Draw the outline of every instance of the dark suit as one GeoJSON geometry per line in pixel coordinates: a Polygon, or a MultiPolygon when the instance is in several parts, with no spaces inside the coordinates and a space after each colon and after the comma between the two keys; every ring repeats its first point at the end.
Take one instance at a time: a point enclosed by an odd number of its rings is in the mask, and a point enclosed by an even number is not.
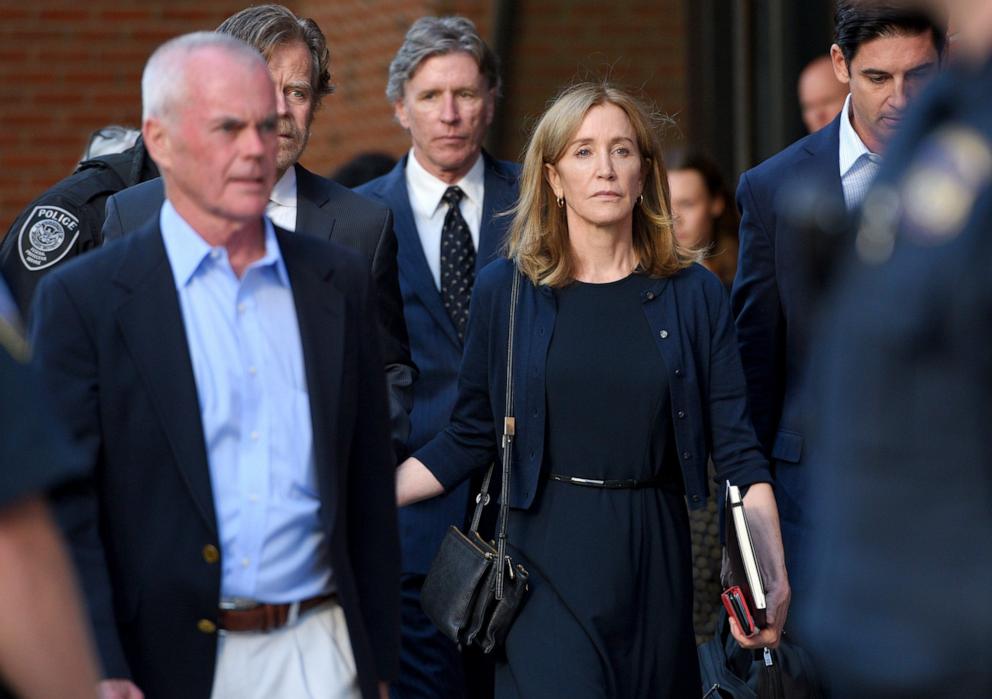
{"type": "MultiPolygon", "coordinates": [[[[457,394],[456,384],[463,348],[453,323],[443,305],[420,240],[407,190],[405,172],[408,156],[401,159],[391,172],[355,190],[392,210],[397,239],[401,293],[413,360],[421,373],[414,386],[409,448],[411,452],[422,446],[447,426],[457,394]]],[[[401,509],[399,517],[404,573],[420,578],[426,573],[448,527],[465,521],[470,494],[467,482],[446,495],[401,509]]],[[[484,201],[476,263],[477,272],[495,258],[504,241],[510,218],[495,216],[515,204],[519,168],[516,164],[495,160],[484,153],[485,162],[484,201]]],[[[429,656],[429,644],[445,645],[444,640],[420,612],[418,598],[412,592],[404,601],[404,638],[401,679],[398,688],[403,696],[403,685],[412,675],[422,675],[426,683],[445,670],[443,662],[429,656]],[[431,665],[438,661],[441,667],[431,665]]]]}
{"type": "Polygon", "coordinates": [[[866,212],[859,236],[870,229],[874,240],[892,240],[881,255],[850,255],[815,327],[809,391],[817,419],[810,438],[817,446],[811,461],[817,527],[812,534],[818,552],[812,594],[796,603],[806,607],[804,632],[838,698],[992,697],[992,656],[987,639],[992,603],[988,588],[992,575],[992,352],[992,274],[992,60],[978,70],[952,65],[912,106],[886,153],[886,161],[869,196],[882,195],[891,206],[866,212]]]}
{"type": "Polygon", "coordinates": [[[803,555],[809,528],[806,520],[807,494],[802,414],[803,384],[812,309],[808,298],[804,244],[806,239],[782,219],[782,206],[794,187],[815,188],[843,209],[843,193],[839,170],[839,115],[829,126],[802,139],[741,176],[736,200],[741,213],[739,262],[732,292],[732,305],[736,319],[738,341],[747,382],[750,410],[758,438],[772,466],[787,564],[794,597],[802,593],[807,583],[803,555]]]}
{"type": "MultiPolygon", "coordinates": [[[[397,457],[405,456],[405,444],[410,431],[409,418],[416,369],[410,359],[410,351],[397,277],[396,238],[393,232],[392,215],[388,209],[377,207],[338,184],[314,174],[297,164],[297,231],[333,241],[358,252],[367,260],[377,289],[376,302],[379,320],[379,336],[389,389],[393,447],[397,457]]],[[[103,234],[104,240],[112,240],[138,228],[150,218],[157,215],[164,198],[162,179],[155,179],[122,191],[108,199],[103,234]]]]}
{"type": "MultiPolygon", "coordinates": [[[[79,451],[91,467],[91,481],[60,496],[57,507],[83,581],[107,677],[131,677],[148,697],[209,697],[216,655],[216,637],[207,622],[217,623],[222,569],[214,557],[203,555],[205,545],[220,546],[196,387],[177,292],[156,219],[128,237],[70,263],[46,277],[38,288],[33,327],[36,362],[79,451]]],[[[311,407],[314,459],[323,506],[320,511],[339,599],[345,613],[363,695],[377,697],[376,680],[389,678],[397,672],[398,550],[392,477],[393,461],[387,442],[387,405],[378,344],[373,327],[375,290],[362,261],[352,252],[327,242],[276,230],[295,299],[311,407]]]]}

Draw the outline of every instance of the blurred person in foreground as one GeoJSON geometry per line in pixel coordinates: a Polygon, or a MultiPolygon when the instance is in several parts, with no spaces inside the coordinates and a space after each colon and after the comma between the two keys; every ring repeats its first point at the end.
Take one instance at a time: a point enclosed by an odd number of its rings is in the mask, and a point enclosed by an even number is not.
{"type": "MultiPolygon", "coordinates": [[[[447,425],[457,393],[456,380],[462,358],[471,294],[476,274],[492,261],[505,243],[509,218],[501,215],[516,201],[518,165],[491,157],[482,147],[495,113],[501,85],[498,57],[466,17],[420,17],[409,29],[390,65],[386,92],[398,123],[408,132],[411,148],[389,173],[356,189],[394,212],[401,291],[412,356],[420,372],[413,390],[409,452],[419,449],[447,425]]],[[[420,592],[427,572],[450,525],[466,523],[472,493],[468,482],[444,496],[401,509],[399,515],[403,559],[401,675],[393,687],[394,698],[456,699],[467,694],[474,699],[487,693],[492,668],[470,648],[461,654],[454,643],[441,634],[420,608],[420,592]]]]}
{"type": "Polygon", "coordinates": [[[803,121],[808,133],[814,133],[831,123],[842,110],[849,91],[847,84],[838,79],[835,73],[833,62],[829,53],[815,58],[804,67],[800,74],[797,87],[797,93],[803,121]]]}
{"type": "Polygon", "coordinates": [[[398,468],[397,487],[400,504],[439,495],[497,459],[497,428],[504,413],[509,299],[513,275],[522,274],[514,360],[516,433],[510,489],[509,539],[514,559],[530,571],[531,591],[506,640],[506,660],[497,660],[497,697],[694,696],[701,692],[693,631],[690,544],[686,505],[703,508],[708,496],[706,462],[712,453],[719,477],[748,488],[745,500],[759,539],[769,587],[769,627],[748,639],[733,631],[746,647],[775,646],[787,613],[789,593],[769,472],[748,419],[744,384],[726,292],[715,277],[694,263],[673,235],[666,179],[658,139],[647,110],[626,92],[604,83],[581,83],[565,90],[541,117],[526,149],[519,200],[511,226],[508,255],[481,272],[474,294],[457,401],[449,427],[398,468]]]}
{"type": "Polygon", "coordinates": [[[813,453],[805,442],[804,382],[813,309],[809,293],[808,239],[787,216],[792,190],[812,191],[818,200],[842,212],[859,206],[882,160],[886,145],[896,130],[910,101],[939,70],[944,43],[944,27],[926,13],[897,0],[839,0],[836,7],[835,42],[830,50],[838,78],[849,83],[851,92],[840,115],[827,127],[799,141],[741,176],[736,199],[741,212],[739,264],[731,295],[743,365],[747,377],[749,406],[757,435],[772,466],[790,580],[796,600],[804,594],[810,579],[807,563],[813,552],[809,543],[808,459],[813,453]]]}
{"type": "Polygon", "coordinates": [[[803,632],[830,678],[837,697],[992,697],[992,653],[987,640],[992,611],[989,583],[992,578],[992,372],[992,266],[992,5],[984,0],[958,0],[947,4],[960,28],[952,65],[911,109],[874,187],[867,195],[850,258],[842,268],[815,334],[811,379],[814,455],[811,465],[818,526],[811,541],[817,553],[813,590],[799,603],[805,608],[803,632]]]}
{"type": "Polygon", "coordinates": [[[26,365],[27,349],[14,302],[0,276],[0,423],[5,431],[0,442],[0,619],[0,697],[8,697],[11,690],[22,699],[92,699],[96,696],[97,668],[96,657],[75,584],[75,573],[45,501],[47,492],[79,477],[83,468],[68,448],[65,435],[50,418],[51,411],[38,382],[26,365]]]}
{"type": "Polygon", "coordinates": [[[61,517],[77,523],[67,532],[87,597],[106,678],[99,684],[104,699],[240,697],[382,697],[396,669],[398,641],[398,549],[385,386],[375,329],[375,292],[365,261],[352,251],[312,236],[292,235],[274,227],[264,214],[276,173],[278,120],[272,80],[265,62],[254,48],[228,35],[202,31],[167,41],[152,54],[142,75],[143,139],[163,175],[166,198],[158,214],[137,230],[45,277],[38,289],[32,333],[36,364],[90,478],[54,500],[61,517]]]}
{"type": "Polygon", "coordinates": [[[699,152],[689,148],[668,154],[665,161],[668,175],[675,237],[684,248],[702,251],[701,264],[715,274],[727,288],[731,287],[736,271],[738,252],[738,218],[733,207],[728,206],[729,196],[717,163],[699,152]]]}

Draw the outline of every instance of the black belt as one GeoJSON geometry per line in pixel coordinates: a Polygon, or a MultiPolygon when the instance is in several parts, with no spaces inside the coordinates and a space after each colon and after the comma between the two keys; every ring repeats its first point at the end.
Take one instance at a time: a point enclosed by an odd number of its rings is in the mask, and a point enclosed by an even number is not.
{"type": "Polygon", "coordinates": [[[618,480],[602,479],[596,479],[562,475],[553,473],[548,476],[549,480],[567,483],[580,486],[607,489],[637,489],[646,488],[661,487],[665,484],[660,479],[648,479],[644,480],[632,479],[622,479],[618,480]]]}

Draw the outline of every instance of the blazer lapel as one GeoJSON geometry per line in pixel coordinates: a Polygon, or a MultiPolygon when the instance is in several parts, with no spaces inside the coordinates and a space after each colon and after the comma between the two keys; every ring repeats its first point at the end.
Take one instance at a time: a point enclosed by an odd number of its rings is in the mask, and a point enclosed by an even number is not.
{"type": "Polygon", "coordinates": [[[797,175],[815,181],[825,196],[829,197],[843,209],[844,201],[842,182],[840,177],[839,152],[839,143],[840,121],[842,115],[838,115],[832,123],[808,139],[805,149],[811,157],[800,163],[797,175]]]}
{"type": "Polygon", "coordinates": [[[514,205],[516,197],[515,179],[500,170],[489,155],[484,152],[485,166],[485,190],[483,206],[483,212],[476,263],[477,272],[498,257],[503,246],[510,221],[509,217],[499,215],[514,205]]]}
{"type": "Polygon", "coordinates": [[[336,219],[329,207],[325,208],[329,198],[326,189],[321,184],[317,177],[301,166],[295,165],[297,180],[297,208],[296,231],[301,232],[327,240],[331,239],[336,219]]]}
{"type": "Polygon", "coordinates": [[[398,264],[400,275],[421,301],[433,318],[437,327],[441,329],[454,345],[461,348],[461,342],[458,338],[456,329],[444,307],[426,258],[409,201],[409,196],[405,181],[406,157],[402,159],[388,176],[389,182],[384,191],[385,202],[392,210],[394,218],[394,228],[398,243],[398,264]]]}
{"type": "Polygon", "coordinates": [[[337,506],[338,490],[334,444],[340,444],[340,398],[342,389],[344,360],[343,349],[346,343],[346,304],[344,296],[329,280],[333,275],[333,264],[319,267],[312,263],[299,244],[299,238],[277,228],[276,233],[290,279],[301,339],[312,422],[314,456],[321,495],[322,508],[328,528],[332,527],[337,506]]]}
{"type": "Polygon", "coordinates": [[[130,248],[115,280],[127,296],[116,312],[119,328],[151,398],[172,451],[172,456],[204,522],[216,534],[216,520],[199,403],[178,296],[156,217],[129,239],[130,248]]]}

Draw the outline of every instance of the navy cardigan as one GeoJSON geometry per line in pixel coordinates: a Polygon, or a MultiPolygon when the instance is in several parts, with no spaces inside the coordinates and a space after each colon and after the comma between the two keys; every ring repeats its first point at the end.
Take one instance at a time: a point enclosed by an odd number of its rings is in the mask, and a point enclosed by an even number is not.
{"type": "MultiPolygon", "coordinates": [[[[714,458],[719,483],[728,480],[737,485],[771,481],[767,463],[760,449],[747,410],[746,388],[726,290],[715,276],[696,264],[670,277],[657,279],[641,296],[644,312],[668,372],[675,438],[689,505],[693,509],[704,506],[707,498],[706,468],[708,457],[714,458]]],[[[449,426],[415,454],[448,490],[496,459],[504,412],[509,301],[514,264],[505,258],[487,265],[476,280],[458,386],[458,397],[449,426]]],[[[548,349],[555,325],[557,309],[553,290],[521,280],[514,356],[516,436],[513,448],[510,507],[526,509],[532,505],[541,476],[545,435],[545,370],[548,349]]]]}

